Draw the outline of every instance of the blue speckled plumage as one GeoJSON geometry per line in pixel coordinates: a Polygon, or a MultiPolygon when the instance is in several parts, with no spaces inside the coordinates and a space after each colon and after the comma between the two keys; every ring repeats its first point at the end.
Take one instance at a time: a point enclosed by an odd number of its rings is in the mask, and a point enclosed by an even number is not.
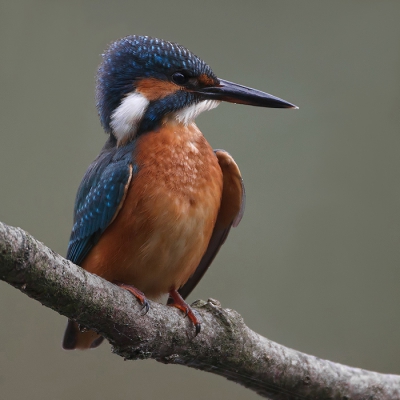
{"type": "Polygon", "coordinates": [[[117,149],[109,140],[96,160],[91,164],[84,177],[78,190],[76,199],[74,223],[67,252],[67,258],[76,264],[80,265],[84,258],[99,239],[101,235],[110,223],[116,212],[124,196],[124,189],[130,177],[130,165],[133,165],[133,175],[136,172],[134,163],[132,159],[132,152],[136,142],[132,142],[127,146],[117,149]]]}
{"type": "Polygon", "coordinates": [[[178,70],[184,71],[190,76],[197,76],[204,74],[213,78],[218,79],[208,65],[203,61],[184,47],[178,44],[163,40],[149,37],[132,35],[111,44],[103,56],[103,61],[98,70],[96,94],[98,111],[102,125],[106,131],[110,133],[110,120],[112,112],[120,103],[122,98],[133,90],[133,79],[150,77],[165,80],[169,79],[170,74],[178,70]]]}

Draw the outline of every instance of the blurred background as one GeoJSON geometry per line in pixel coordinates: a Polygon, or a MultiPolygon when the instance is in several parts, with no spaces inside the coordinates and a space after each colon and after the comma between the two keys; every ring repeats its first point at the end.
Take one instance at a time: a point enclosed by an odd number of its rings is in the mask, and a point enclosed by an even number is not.
{"type": "MultiPolygon", "coordinates": [[[[188,300],[218,298],[224,307],[236,309],[252,329],[276,342],[322,358],[380,372],[400,374],[400,267],[400,112],[400,1],[233,1],[229,2],[201,1],[26,1],[5,2],[0,2],[0,113],[1,129],[0,162],[0,221],[21,227],[64,256],[71,228],[75,193],[85,171],[106,140],[97,117],[94,99],[95,72],[106,44],[128,34],[144,34],[179,42],[207,61],[219,77],[263,90],[299,105],[299,111],[263,109],[227,104],[198,118],[197,123],[214,148],[228,149],[240,166],[247,189],[246,213],[239,227],[233,230],[216,261],[188,300]]],[[[220,377],[182,367],[161,365],[154,361],[125,362],[111,353],[109,344],[89,352],[67,352],[60,349],[66,318],[40,305],[5,283],[0,281],[0,390],[2,399],[147,399],[254,399],[258,396],[220,377]]]]}

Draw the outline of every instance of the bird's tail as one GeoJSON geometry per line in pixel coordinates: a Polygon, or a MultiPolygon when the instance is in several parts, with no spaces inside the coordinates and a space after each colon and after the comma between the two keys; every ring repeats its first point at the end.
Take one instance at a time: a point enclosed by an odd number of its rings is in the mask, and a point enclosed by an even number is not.
{"type": "Polygon", "coordinates": [[[75,321],[69,320],[65,331],[63,340],[62,345],[63,349],[68,350],[80,349],[81,350],[96,348],[101,344],[104,339],[103,337],[95,332],[90,330],[86,331],[81,331],[75,321]]]}

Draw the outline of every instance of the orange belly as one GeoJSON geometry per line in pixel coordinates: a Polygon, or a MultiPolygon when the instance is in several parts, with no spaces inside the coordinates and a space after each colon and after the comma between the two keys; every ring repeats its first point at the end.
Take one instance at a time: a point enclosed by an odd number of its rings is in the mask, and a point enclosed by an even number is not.
{"type": "Polygon", "coordinates": [[[97,244],[90,252],[82,264],[83,268],[110,281],[118,281],[135,286],[151,298],[157,298],[163,294],[182,286],[193,273],[207,248],[213,230],[220,205],[222,192],[222,173],[213,150],[195,125],[168,124],[161,127],[158,131],[143,135],[138,141],[134,158],[139,170],[137,174],[133,176],[123,205],[115,219],[105,231],[97,244]]]}

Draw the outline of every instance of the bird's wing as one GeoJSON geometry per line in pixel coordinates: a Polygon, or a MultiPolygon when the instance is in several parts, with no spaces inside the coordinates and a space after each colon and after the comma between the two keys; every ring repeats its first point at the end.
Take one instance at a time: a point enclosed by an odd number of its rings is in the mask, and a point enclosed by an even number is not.
{"type": "Polygon", "coordinates": [[[228,152],[219,149],[214,151],[218,159],[223,175],[223,189],[220,208],[212,235],[207,249],[194,273],[185,284],[178,291],[184,299],[189,295],[203,276],[212,262],[227,237],[232,226],[236,227],[239,223],[243,215],[245,206],[245,190],[242,178],[238,167],[234,160],[228,152]]]}
{"type": "Polygon", "coordinates": [[[76,264],[80,265],[88,253],[97,242],[104,231],[117,215],[125,199],[128,187],[131,180],[134,167],[132,161],[132,149],[128,146],[123,150],[115,147],[107,148],[107,144],[99,157],[91,164],[84,177],[78,190],[74,213],[74,223],[71,235],[66,258],[76,264]]]}

